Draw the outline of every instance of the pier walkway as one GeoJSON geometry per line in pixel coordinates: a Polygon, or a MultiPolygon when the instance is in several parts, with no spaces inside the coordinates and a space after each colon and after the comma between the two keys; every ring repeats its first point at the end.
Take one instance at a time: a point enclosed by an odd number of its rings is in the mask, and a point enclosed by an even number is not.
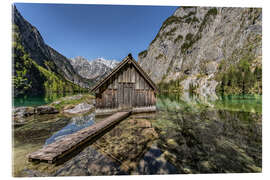
{"type": "Polygon", "coordinates": [[[68,154],[81,145],[87,142],[100,134],[113,125],[122,120],[128,117],[131,113],[130,111],[126,112],[117,112],[110,116],[106,118],[102,121],[74,133],[66,136],[38,150],[28,155],[28,159],[30,162],[33,161],[44,161],[49,163],[53,163],[68,154]]]}

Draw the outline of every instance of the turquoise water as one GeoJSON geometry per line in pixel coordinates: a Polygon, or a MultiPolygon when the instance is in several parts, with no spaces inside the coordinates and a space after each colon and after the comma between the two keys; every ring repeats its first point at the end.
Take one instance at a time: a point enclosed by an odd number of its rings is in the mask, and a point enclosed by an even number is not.
{"type": "MultiPolygon", "coordinates": [[[[207,97],[203,97],[187,94],[182,95],[176,94],[162,94],[158,95],[157,102],[157,107],[162,109],[163,108],[170,110],[188,109],[197,110],[207,107],[211,107],[215,109],[224,109],[234,111],[257,112],[262,113],[262,95],[233,95],[223,96],[207,97]]],[[[13,103],[14,107],[25,106],[38,106],[48,104],[62,97],[68,96],[73,94],[65,94],[51,93],[53,94],[48,94],[44,96],[25,97],[15,98],[13,99],[13,103]]]]}
{"type": "Polygon", "coordinates": [[[13,101],[13,105],[14,107],[27,106],[38,106],[48,104],[62,97],[73,95],[75,94],[69,93],[63,94],[55,93],[51,93],[43,96],[29,96],[14,98],[13,101]]]}
{"type": "Polygon", "coordinates": [[[237,95],[219,96],[205,97],[187,94],[182,95],[174,94],[163,94],[158,96],[157,103],[157,108],[170,111],[184,110],[199,111],[204,109],[207,108],[215,110],[224,110],[246,112],[253,112],[262,113],[262,96],[260,95],[237,95]]]}

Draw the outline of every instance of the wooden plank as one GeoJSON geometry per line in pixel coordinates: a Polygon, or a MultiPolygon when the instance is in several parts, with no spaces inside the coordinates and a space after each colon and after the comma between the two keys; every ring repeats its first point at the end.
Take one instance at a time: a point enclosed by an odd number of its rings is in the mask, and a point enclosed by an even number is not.
{"type": "Polygon", "coordinates": [[[145,87],[145,81],[142,77],[142,88],[144,91],[145,87]]]}
{"type": "Polygon", "coordinates": [[[106,107],[111,108],[112,108],[112,101],[113,103],[112,96],[112,90],[108,90],[107,97],[108,97],[107,102],[107,103],[108,106],[106,107]]]}
{"type": "Polygon", "coordinates": [[[142,106],[145,106],[145,90],[143,90],[142,93],[142,106]]]}
{"type": "Polygon", "coordinates": [[[127,82],[130,83],[131,82],[130,79],[130,66],[128,64],[127,71],[127,82]]]}
{"type": "Polygon", "coordinates": [[[132,89],[132,107],[135,107],[136,106],[135,102],[136,104],[136,96],[135,98],[136,94],[135,89],[135,85],[133,82],[132,86],[133,84],[132,89]]]}
{"type": "Polygon", "coordinates": [[[131,103],[130,101],[130,107],[134,106],[133,105],[134,97],[134,85],[132,82],[130,85],[130,92],[131,90],[130,95],[130,99],[131,103]]]}
{"type": "Polygon", "coordinates": [[[118,95],[117,99],[118,103],[118,107],[121,108],[121,107],[122,99],[121,101],[122,93],[122,87],[121,89],[122,84],[121,86],[122,83],[119,83],[118,86],[118,92],[117,93],[118,95]]]}
{"type": "Polygon", "coordinates": [[[115,92],[115,108],[118,108],[118,89],[116,89],[115,92]]]}
{"type": "Polygon", "coordinates": [[[108,88],[111,89],[112,89],[112,78],[110,78],[108,82],[108,88]]]}
{"type": "Polygon", "coordinates": [[[128,91],[128,89],[126,85],[126,82],[124,85],[124,92],[123,90],[124,99],[123,100],[124,108],[127,108],[128,102],[128,97],[129,99],[128,94],[129,96],[128,91]]]}
{"type": "Polygon", "coordinates": [[[129,116],[131,112],[118,112],[108,117],[102,121],[98,123],[83,129],[72,134],[66,136],[61,139],[58,140],[28,155],[28,160],[31,161],[45,161],[51,163],[53,163],[71,152],[78,147],[97,136],[98,135],[113,125],[129,116]]]}
{"type": "Polygon", "coordinates": [[[127,82],[130,83],[130,68],[128,64],[127,71],[127,82]]]}
{"type": "Polygon", "coordinates": [[[136,70],[135,72],[135,89],[139,89],[139,76],[136,70]]]}
{"type": "Polygon", "coordinates": [[[121,83],[123,80],[123,74],[121,70],[119,73],[118,79],[118,83],[121,83]]]}
{"type": "Polygon", "coordinates": [[[150,88],[148,83],[146,81],[145,85],[145,89],[148,90],[150,89],[148,88],[150,88]]]}
{"type": "Polygon", "coordinates": [[[149,105],[152,106],[151,96],[152,90],[149,90],[149,105]]]}
{"type": "Polygon", "coordinates": [[[151,92],[153,93],[153,105],[157,104],[156,103],[156,97],[154,93],[155,92],[151,92]]]}
{"type": "Polygon", "coordinates": [[[145,105],[147,108],[148,104],[148,90],[145,90],[145,105]]]}
{"type": "Polygon", "coordinates": [[[100,108],[101,106],[101,98],[99,96],[97,99],[97,107],[100,108]]]}
{"type": "Polygon", "coordinates": [[[152,105],[156,104],[155,103],[155,98],[153,90],[152,92],[152,105]]]}
{"type": "Polygon", "coordinates": [[[140,90],[144,89],[143,88],[143,79],[140,75],[140,90]]]}
{"type": "Polygon", "coordinates": [[[130,72],[129,77],[129,82],[132,83],[132,72],[133,74],[132,69],[131,63],[129,66],[129,74],[130,72]]]}
{"type": "Polygon", "coordinates": [[[123,75],[123,82],[126,83],[127,81],[127,69],[125,67],[123,75]]]}
{"type": "Polygon", "coordinates": [[[103,94],[104,94],[104,98],[103,105],[104,108],[107,108],[107,98],[106,89],[103,94]]]}
{"type": "Polygon", "coordinates": [[[139,107],[139,93],[137,89],[136,92],[136,107],[139,107]]]}
{"type": "Polygon", "coordinates": [[[131,66],[131,82],[134,83],[135,83],[135,70],[133,66],[131,66]]]}
{"type": "Polygon", "coordinates": [[[121,88],[121,108],[125,107],[124,106],[124,83],[122,83],[121,88]]]}
{"type": "Polygon", "coordinates": [[[151,90],[150,96],[151,106],[153,103],[153,94],[151,90]]]}
{"type": "Polygon", "coordinates": [[[140,105],[140,93],[138,89],[137,91],[137,107],[141,106],[140,105]]]}
{"type": "Polygon", "coordinates": [[[117,78],[118,77],[114,76],[114,89],[117,89],[117,78]]]}
{"type": "Polygon", "coordinates": [[[156,106],[150,106],[148,107],[137,107],[132,109],[132,114],[140,113],[144,113],[155,112],[156,110],[156,106]]]}
{"type": "Polygon", "coordinates": [[[138,92],[136,91],[139,91],[135,89],[135,99],[136,97],[135,104],[136,104],[135,107],[138,107],[138,92]]]}
{"type": "Polygon", "coordinates": [[[105,108],[104,105],[105,104],[104,101],[104,91],[101,95],[100,106],[100,108],[105,108]]]}
{"type": "Polygon", "coordinates": [[[142,106],[143,106],[143,99],[142,94],[142,90],[140,88],[140,98],[139,102],[140,100],[139,105],[142,106]]]}
{"type": "Polygon", "coordinates": [[[113,90],[112,91],[112,108],[115,108],[115,92],[117,91],[113,90]]]}

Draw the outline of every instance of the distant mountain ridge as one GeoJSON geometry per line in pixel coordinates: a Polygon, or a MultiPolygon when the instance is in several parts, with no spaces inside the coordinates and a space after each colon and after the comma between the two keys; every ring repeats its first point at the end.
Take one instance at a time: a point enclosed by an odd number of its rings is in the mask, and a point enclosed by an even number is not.
{"type": "Polygon", "coordinates": [[[13,68],[13,80],[14,96],[31,94],[29,95],[39,95],[49,92],[47,91],[61,92],[78,90],[82,88],[89,88],[93,83],[91,80],[84,78],[77,73],[74,69],[69,60],[64,56],[49,46],[45,43],[37,28],[33,26],[23,18],[15,6],[13,6],[13,68]]]}
{"type": "Polygon", "coordinates": [[[23,18],[15,6],[14,5],[13,23],[18,27],[19,35],[20,33],[21,42],[25,50],[36,63],[41,66],[62,76],[68,80],[83,87],[89,87],[87,79],[81,77],[75,72],[68,59],[64,56],[46,44],[45,43],[37,28],[33,26],[23,18]]]}
{"type": "Polygon", "coordinates": [[[70,60],[71,64],[77,73],[81,76],[88,79],[93,79],[91,80],[97,81],[99,80],[109,73],[119,62],[116,60],[107,60],[103,58],[99,58],[92,60],[87,60],[86,58],[79,56],[78,57],[72,58],[70,60]]]}

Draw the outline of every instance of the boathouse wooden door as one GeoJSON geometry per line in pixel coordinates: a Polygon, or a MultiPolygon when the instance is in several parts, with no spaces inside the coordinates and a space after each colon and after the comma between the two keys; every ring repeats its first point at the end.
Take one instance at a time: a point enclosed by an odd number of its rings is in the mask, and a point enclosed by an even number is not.
{"type": "Polygon", "coordinates": [[[132,108],[134,88],[134,83],[119,83],[119,92],[118,92],[120,97],[119,106],[121,110],[130,110],[132,108]]]}

